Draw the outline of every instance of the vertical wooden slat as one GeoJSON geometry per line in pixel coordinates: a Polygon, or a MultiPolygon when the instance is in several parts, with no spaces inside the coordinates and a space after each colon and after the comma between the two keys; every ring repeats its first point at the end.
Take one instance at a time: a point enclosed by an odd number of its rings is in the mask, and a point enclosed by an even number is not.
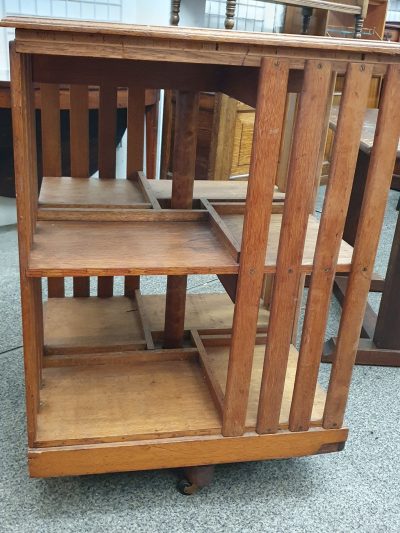
{"type": "MultiPolygon", "coordinates": [[[[62,173],[61,164],[61,138],[60,115],[60,107],[59,86],[54,84],[40,84],[41,106],[41,131],[43,176],[60,177],[62,173]]],[[[48,278],[48,297],[64,297],[64,278],[48,278]]]]}
{"type": "MultiPolygon", "coordinates": [[[[173,177],[171,203],[171,209],[191,209],[193,198],[193,189],[196,153],[197,130],[199,103],[199,94],[191,92],[177,92],[176,101],[176,115],[173,162],[173,177]]],[[[180,347],[183,341],[186,296],[187,276],[168,276],[166,300],[164,338],[164,346],[167,348],[180,347]]]]}
{"type": "MultiPolygon", "coordinates": [[[[144,150],[144,137],[145,133],[144,128],[145,106],[145,90],[141,88],[129,87],[128,90],[127,130],[127,179],[134,179],[135,173],[143,170],[144,150]]],[[[140,288],[140,276],[125,276],[124,296],[134,297],[136,290],[140,288]]]]}
{"type": "Polygon", "coordinates": [[[400,66],[390,64],[385,79],[377,124],[360,216],[354,247],[352,269],[350,274],[341,318],[334,362],[332,368],[323,420],[323,428],[336,428],[342,426],[356,352],[370,284],[387,198],[393,172],[400,133],[400,108],[399,104],[400,84],[400,66]]]}
{"type": "Polygon", "coordinates": [[[128,94],[127,128],[127,178],[132,179],[135,175],[135,173],[143,170],[144,142],[144,138],[145,94],[145,90],[140,88],[128,87],[128,94]]]}
{"type": "MultiPolygon", "coordinates": [[[[88,87],[84,85],[70,85],[70,145],[71,177],[85,178],[89,178],[89,112],[88,87]]],[[[88,297],[90,294],[90,277],[73,277],[73,293],[74,297],[88,297]]]]}
{"type": "MultiPolygon", "coordinates": [[[[98,136],[99,148],[98,158],[99,174],[99,179],[114,179],[116,176],[116,131],[117,119],[116,115],[117,111],[117,88],[112,84],[105,83],[100,86],[99,113],[99,132],[98,136]]],[[[113,277],[109,276],[98,277],[98,297],[111,297],[113,294],[113,277]]]]}
{"type": "Polygon", "coordinates": [[[54,84],[40,84],[41,106],[41,123],[42,145],[42,154],[43,176],[57,177],[61,176],[61,139],[60,116],[60,107],[59,86],[54,84]]]}
{"type": "Polygon", "coordinates": [[[156,162],[157,142],[158,120],[158,101],[150,106],[146,107],[146,175],[148,179],[155,179],[156,175],[156,162]]]}
{"type": "Polygon", "coordinates": [[[71,176],[76,177],[85,178],[89,177],[89,112],[88,87],[84,85],[70,85],[70,144],[71,166],[71,176]]]}
{"type": "Polygon", "coordinates": [[[303,331],[288,428],[292,431],[304,431],[309,430],[327,319],[329,311],[330,299],[338,256],[345,223],[356,165],[363,120],[368,98],[369,86],[372,74],[372,66],[348,64],[337,129],[334,142],[328,183],[317,242],[304,322],[303,331]]]}
{"type": "Polygon", "coordinates": [[[283,124],[289,69],[287,60],[269,59],[263,58],[261,65],[259,79],[254,133],[242,241],[241,254],[232,332],[232,337],[225,394],[222,434],[226,436],[240,435],[244,432],[253,356],[256,334],[259,302],[263,277],[267,239],[279,154],[280,143],[283,124]]]}
{"type": "Polygon", "coordinates": [[[292,150],[289,168],[289,177],[281,229],[272,302],[270,316],[257,422],[257,433],[272,433],[277,432],[286,373],[288,357],[297,302],[300,272],[309,214],[309,207],[313,192],[318,156],[331,73],[330,63],[310,59],[305,66],[303,86],[297,112],[292,150]]]}
{"type": "Polygon", "coordinates": [[[20,263],[22,322],[23,327],[27,422],[28,438],[29,446],[33,445],[35,438],[40,386],[41,360],[43,351],[43,339],[41,299],[41,288],[40,279],[26,278],[26,270],[36,221],[35,214],[37,207],[38,188],[37,173],[35,128],[35,111],[31,67],[31,57],[28,55],[16,53],[13,43],[10,48],[11,74],[12,81],[11,88],[15,175],[17,199],[19,257],[20,263]]]}

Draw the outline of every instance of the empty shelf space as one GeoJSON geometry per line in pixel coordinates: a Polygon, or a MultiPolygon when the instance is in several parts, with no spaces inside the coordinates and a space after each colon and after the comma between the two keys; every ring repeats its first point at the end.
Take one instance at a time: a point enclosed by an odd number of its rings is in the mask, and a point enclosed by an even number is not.
{"type": "Polygon", "coordinates": [[[39,207],[46,208],[116,208],[120,209],[127,208],[150,208],[151,204],[144,193],[140,183],[134,180],[120,179],[77,178],[65,177],[44,177],[42,183],[39,198],[39,207]]]}
{"type": "Polygon", "coordinates": [[[224,246],[213,233],[208,221],[169,222],[93,222],[39,221],[36,227],[27,273],[32,277],[83,276],[158,274],[201,274],[238,273],[238,265],[224,246]]]}
{"type": "MultiPolygon", "coordinates": [[[[108,298],[91,297],[87,298],[51,298],[44,305],[44,341],[46,354],[66,354],[141,349],[145,349],[146,343],[136,300],[121,295],[108,298]]],[[[226,294],[186,294],[185,330],[197,329],[201,331],[219,333],[232,328],[234,305],[226,294]]],[[[142,295],[143,311],[149,331],[157,333],[164,331],[165,309],[165,295],[142,295]]],[[[268,311],[260,305],[259,320],[259,327],[266,327],[268,320],[268,311]]]]}
{"type": "Polygon", "coordinates": [[[85,365],[48,368],[43,369],[43,387],[41,391],[41,404],[37,421],[36,445],[41,446],[133,440],[162,437],[176,437],[186,435],[218,434],[221,430],[220,418],[215,408],[196,357],[180,360],[171,360],[98,365],[85,365]]]}
{"type": "Polygon", "coordinates": [[[86,352],[101,352],[113,350],[146,349],[146,343],[138,310],[136,300],[126,297],[97,298],[99,297],[79,298],[65,297],[67,298],[50,298],[44,305],[44,334],[45,354],[58,354],[86,352]]]}
{"type": "MultiPolygon", "coordinates": [[[[264,361],[265,350],[265,346],[261,345],[256,345],[254,349],[254,355],[246,423],[247,430],[251,431],[255,429],[256,423],[262,374],[264,361]]],[[[280,426],[287,429],[297,364],[298,354],[297,350],[291,345],[286,376],[285,386],[280,415],[280,426]]],[[[229,346],[208,346],[206,349],[209,363],[223,391],[225,390],[226,379],[229,353],[229,346]]],[[[312,425],[321,425],[326,396],[325,392],[318,384],[315,396],[311,420],[312,425]]]]}
{"type": "MultiPolygon", "coordinates": [[[[282,219],[282,215],[274,213],[271,217],[268,240],[265,267],[265,272],[274,272],[276,264],[278,251],[279,241],[282,219]]],[[[318,220],[314,217],[310,215],[308,222],[307,232],[302,263],[302,270],[311,273],[318,233],[319,225],[318,220]]],[[[241,242],[242,236],[244,215],[240,214],[221,214],[220,216],[236,239],[241,242]]],[[[353,249],[350,245],[342,240],[337,267],[337,272],[346,272],[350,271],[353,249]]]]}

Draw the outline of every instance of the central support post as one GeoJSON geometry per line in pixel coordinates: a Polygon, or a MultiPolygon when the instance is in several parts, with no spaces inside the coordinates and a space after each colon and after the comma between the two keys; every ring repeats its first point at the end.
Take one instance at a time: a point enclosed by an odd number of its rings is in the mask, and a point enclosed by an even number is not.
{"type": "MultiPolygon", "coordinates": [[[[194,179],[196,156],[198,114],[199,104],[199,98],[198,93],[182,91],[176,91],[176,106],[173,163],[173,177],[171,203],[171,209],[192,209],[194,179]]],[[[171,348],[183,346],[184,326],[187,280],[187,275],[181,276],[168,276],[165,313],[164,348],[171,348]]]]}

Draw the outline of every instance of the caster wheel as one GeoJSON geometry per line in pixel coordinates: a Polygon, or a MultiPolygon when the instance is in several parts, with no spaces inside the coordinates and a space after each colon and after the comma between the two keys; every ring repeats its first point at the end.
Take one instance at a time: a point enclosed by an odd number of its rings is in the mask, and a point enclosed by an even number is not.
{"type": "Polygon", "coordinates": [[[188,480],[184,479],[183,479],[178,482],[177,487],[179,492],[184,495],[191,495],[195,494],[198,490],[198,486],[189,482],[188,480]]]}

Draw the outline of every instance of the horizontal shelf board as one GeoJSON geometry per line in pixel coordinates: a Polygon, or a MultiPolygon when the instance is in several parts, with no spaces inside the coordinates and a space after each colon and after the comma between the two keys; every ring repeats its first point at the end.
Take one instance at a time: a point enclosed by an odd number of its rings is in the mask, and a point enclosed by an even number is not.
{"type": "Polygon", "coordinates": [[[109,179],[58,177],[44,177],[42,183],[39,198],[39,207],[61,207],[59,208],[74,207],[97,208],[106,206],[110,208],[116,208],[151,207],[151,204],[145,196],[140,185],[137,181],[124,179],[109,179]]]}
{"type": "MultiPolygon", "coordinates": [[[[50,298],[44,305],[44,333],[46,354],[54,354],[100,352],[114,350],[126,350],[142,348],[146,345],[135,300],[124,296],[116,296],[108,298],[99,298],[94,296],[87,298],[50,298]]],[[[186,294],[185,330],[194,329],[213,332],[229,331],[232,327],[234,305],[227,294],[186,294]]],[[[154,332],[164,331],[165,309],[165,295],[142,295],[143,308],[150,330],[154,332]]],[[[267,327],[268,311],[260,304],[258,323],[260,327],[267,327]]]]}
{"type": "MultiPolygon", "coordinates": [[[[222,181],[206,180],[194,180],[193,198],[197,200],[204,198],[214,201],[220,200],[223,201],[245,201],[247,192],[247,181],[233,180],[222,181]]],[[[172,186],[172,180],[163,179],[161,180],[147,180],[158,200],[166,200],[171,198],[172,186]]],[[[281,192],[276,189],[274,193],[274,201],[282,201],[285,197],[285,193],[281,192]]]]}
{"type": "MultiPolygon", "coordinates": [[[[198,330],[212,330],[216,333],[220,330],[228,330],[232,328],[234,305],[227,294],[187,294],[186,298],[185,321],[185,330],[197,329],[198,330]]],[[[142,296],[145,310],[151,330],[156,332],[163,331],[164,327],[165,307],[165,297],[160,295],[147,295],[142,296]]],[[[269,312],[260,304],[258,323],[260,327],[267,326],[269,312]]]]}
{"type": "MultiPolygon", "coordinates": [[[[276,265],[282,216],[281,214],[273,214],[271,216],[265,266],[265,272],[274,273],[276,265]]],[[[318,220],[314,217],[310,215],[308,223],[307,234],[302,263],[302,271],[311,273],[319,226],[318,220]]],[[[221,214],[221,217],[230,230],[233,235],[241,242],[244,216],[241,214],[221,214]]],[[[337,272],[346,272],[350,271],[353,248],[344,241],[342,241],[339,256],[337,268],[337,272]]]]}
{"type": "Polygon", "coordinates": [[[44,386],[41,391],[41,405],[38,416],[36,442],[38,446],[47,446],[78,443],[108,442],[151,438],[174,437],[185,435],[218,434],[221,430],[221,424],[196,358],[179,361],[166,361],[112,365],[113,364],[47,368],[43,369],[43,380],[44,386]]]}
{"type": "Polygon", "coordinates": [[[59,276],[163,274],[186,274],[237,273],[238,265],[213,233],[208,222],[57,222],[39,221],[37,225],[27,271],[28,276],[38,277],[43,276],[55,277],[59,276]]]}
{"type": "MultiPolygon", "coordinates": [[[[246,429],[250,431],[254,430],[256,425],[261,381],[262,376],[265,352],[265,346],[261,345],[255,345],[254,352],[253,365],[247,414],[246,421],[246,429]]],[[[281,428],[286,428],[288,423],[292,396],[297,365],[298,351],[291,345],[287,370],[279,423],[281,428]]],[[[220,384],[223,391],[225,391],[226,378],[229,355],[229,346],[208,346],[206,349],[210,365],[220,384]]],[[[325,391],[318,385],[316,391],[311,419],[311,425],[321,425],[326,396],[325,391]]]]}

